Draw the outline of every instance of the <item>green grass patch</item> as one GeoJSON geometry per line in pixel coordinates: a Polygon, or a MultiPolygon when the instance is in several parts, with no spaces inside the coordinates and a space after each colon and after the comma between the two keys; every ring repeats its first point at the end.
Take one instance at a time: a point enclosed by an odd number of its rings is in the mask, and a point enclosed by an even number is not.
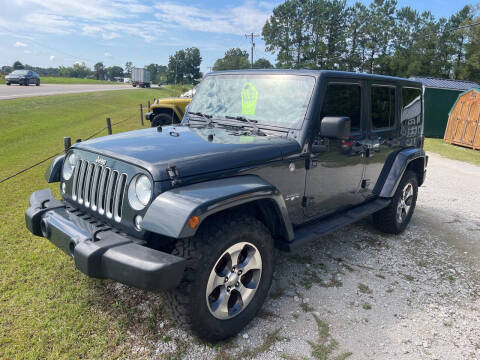
{"type": "Polygon", "coordinates": [[[364,294],[372,294],[372,290],[366,285],[362,283],[359,283],[358,286],[359,291],[364,294]]]}
{"type": "Polygon", "coordinates": [[[317,316],[313,315],[317,325],[318,333],[318,338],[316,342],[307,341],[311,347],[311,354],[314,359],[323,360],[327,360],[335,349],[338,347],[338,343],[335,339],[331,338],[329,331],[329,325],[323,321],[317,316]]]}
{"type": "Polygon", "coordinates": [[[369,310],[373,307],[368,303],[366,302],[362,304],[362,308],[365,310],[369,310]]]}
{"type": "Polygon", "coordinates": [[[468,162],[476,165],[480,165],[480,151],[467,148],[455,145],[450,144],[446,142],[442,139],[426,138],[425,141],[424,147],[426,151],[433,152],[443,156],[450,159],[468,162]]]}
{"type": "MultiPolygon", "coordinates": [[[[128,330],[134,331],[139,325],[138,316],[133,309],[135,305],[128,301],[129,297],[120,296],[111,290],[113,282],[90,279],[76,270],[71,259],[44,239],[32,236],[25,228],[24,212],[28,205],[28,197],[35,190],[49,188],[58,196],[58,184],[48,185],[44,179],[44,173],[50,162],[47,162],[0,185],[0,359],[78,359],[131,358],[128,330]]],[[[5,177],[62,150],[62,136],[70,136],[74,139],[85,138],[105,126],[105,118],[110,117],[113,123],[127,119],[121,124],[112,128],[114,133],[140,128],[139,105],[155,98],[179,95],[181,89],[166,88],[161,90],[154,89],[126,90],[16,99],[0,101],[0,127],[2,131],[2,142],[0,148],[0,179],[5,177]]],[[[157,328],[156,320],[152,318],[143,325],[153,330],[157,328]]],[[[104,130],[99,136],[107,134],[104,130]]]]}

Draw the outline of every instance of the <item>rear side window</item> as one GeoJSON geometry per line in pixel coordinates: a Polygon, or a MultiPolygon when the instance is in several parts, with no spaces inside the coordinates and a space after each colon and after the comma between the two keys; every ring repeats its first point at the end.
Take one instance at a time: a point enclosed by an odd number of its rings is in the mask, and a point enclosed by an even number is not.
{"type": "Polygon", "coordinates": [[[372,86],[371,91],[371,102],[372,110],[371,114],[372,128],[375,129],[389,128],[395,126],[395,88],[387,86],[372,86]]]}
{"type": "Polygon", "coordinates": [[[328,116],[348,116],[351,120],[351,132],[360,131],[361,111],[361,89],[360,85],[352,84],[329,84],[327,90],[322,109],[321,118],[328,116]]]}
{"type": "Polygon", "coordinates": [[[421,98],[422,92],[420,89],[410,88],[402,88],[402,119],[404,118],[403,114],[410,109],[414,107],[415,107],[417,114],[411,117],[414,117],[421,114],[421,98]]]}

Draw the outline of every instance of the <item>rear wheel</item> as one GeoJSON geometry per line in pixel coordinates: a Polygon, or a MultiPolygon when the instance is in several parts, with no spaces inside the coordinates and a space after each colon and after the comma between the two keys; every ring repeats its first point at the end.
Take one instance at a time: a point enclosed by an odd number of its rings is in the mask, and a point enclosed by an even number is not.
{"type": "Polygon", "coordinates": [[[9,86],[12,84],[8,82],[7,83],[6,81],[6,85],[9,86]]]}
{"type": "Polygon", "coordinates": [[[387,233],[396,234],[403,232],[409,223],[413,214],[416,204],[418,192],[418,181],[415,173],[411,171],[406,171],[398,187],[390,205],[383,209],[373,215],[374,224],[378,229],[387,233]]]}
{"type": "Polygon", "coordinates": [[[194,238],[178,240],[173,254],[187,258],[188,264],[182,282],[175,291],[167,293],[168,300],[166,305],[170,308],[172,315],[177,322],[187,325],[206,341],[218,341],[235,335],[254,317],[263,304],[271,284],[273,272],[273,240],[270,233],[262,223],[256,219],[242,214],[229,214],[205,223],[194,238]]]}

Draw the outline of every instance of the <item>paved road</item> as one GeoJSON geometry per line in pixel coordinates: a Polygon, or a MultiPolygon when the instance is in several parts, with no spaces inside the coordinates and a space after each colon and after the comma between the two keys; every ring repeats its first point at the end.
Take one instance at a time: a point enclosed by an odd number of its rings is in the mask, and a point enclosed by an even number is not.
{"type": "Polygon", "coordinates": [[[43,96],[63,94],[88,92],[117,90],[124,89],[135,89],[130,85],[117,84],[113,85],[103,84],[104,85],[89,84],[41,84],[39,87],[31,85],[27,87],[15,85],[8,86],[4,85],[0,85],[0,100],[12,99],[17,98],[24,97],[43,96]]]}

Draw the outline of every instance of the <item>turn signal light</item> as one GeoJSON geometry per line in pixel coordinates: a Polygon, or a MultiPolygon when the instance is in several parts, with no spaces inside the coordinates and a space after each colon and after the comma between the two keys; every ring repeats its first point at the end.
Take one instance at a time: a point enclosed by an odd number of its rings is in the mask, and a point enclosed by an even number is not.
{"type": "Polygon", "coordinates": [[[188,222],[189,226],[193,229],[197,227],[199,225],[200,221],[198,216],[194,216],[192,217],[188,220],[188,222]]]}

